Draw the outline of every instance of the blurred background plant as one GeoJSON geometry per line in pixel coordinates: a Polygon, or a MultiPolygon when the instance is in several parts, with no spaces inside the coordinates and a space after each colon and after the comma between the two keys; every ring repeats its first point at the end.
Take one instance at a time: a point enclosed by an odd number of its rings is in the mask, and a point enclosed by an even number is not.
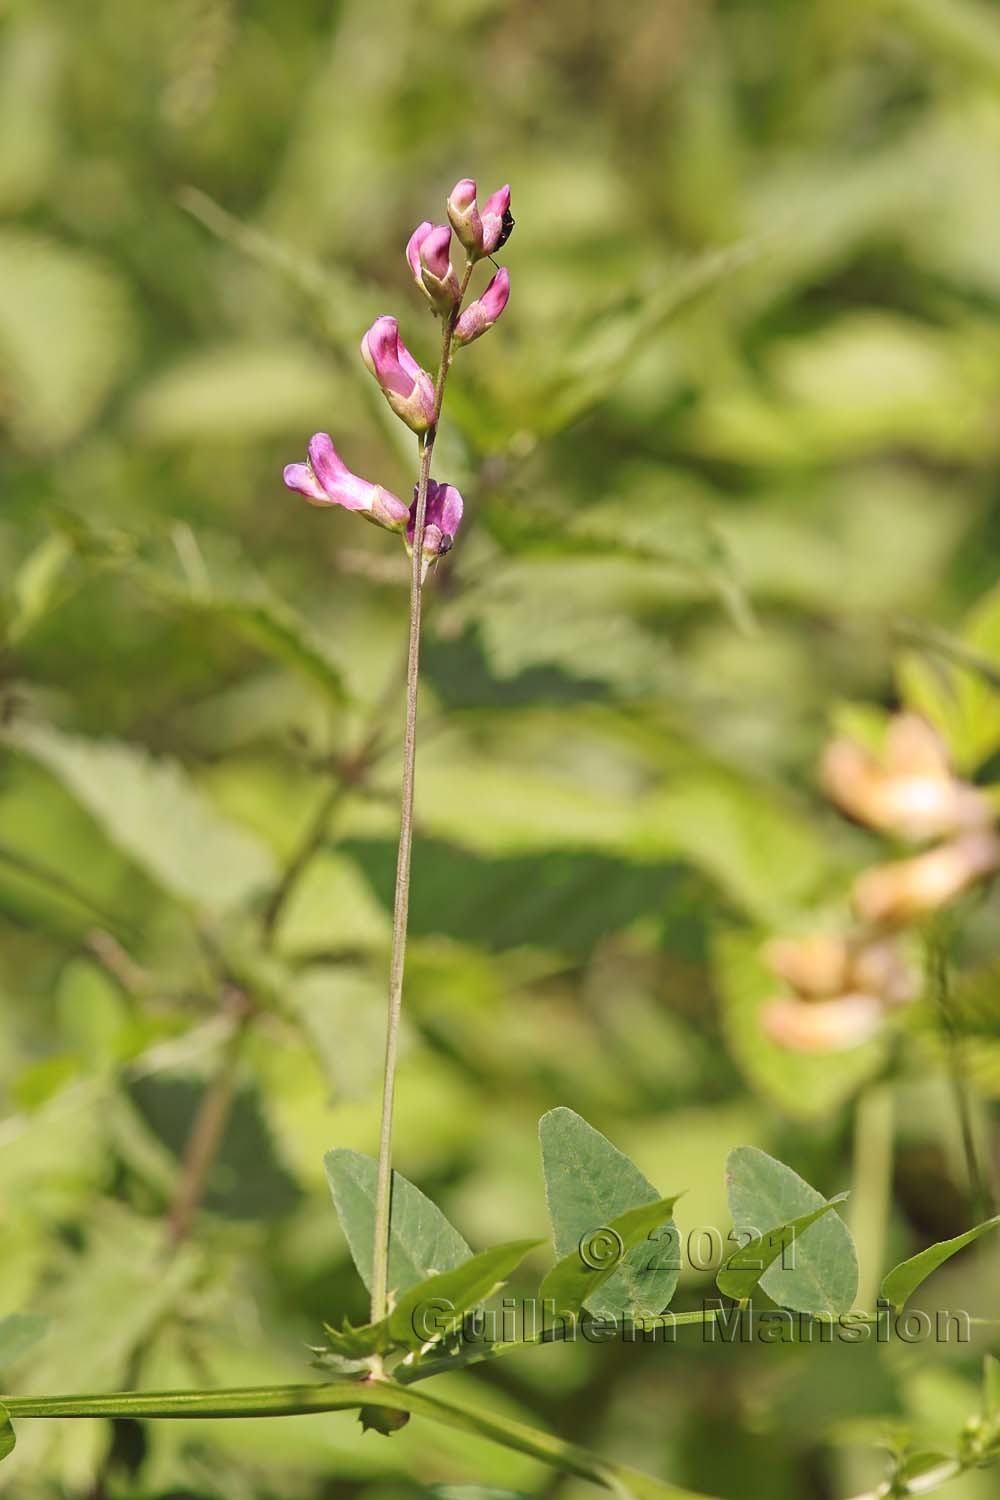
{"type": "MultiPolygon", "coordinates": [[[[831,731],[880,751],[891,711],[912,709],[937,727],[957,775],[991,791],[1000,752],[1000,425],[1000,21],[971,0],[635,0],[631,6],[388,0],[185,0],[172,7],[10,0],[0,33],[0,408],[3,423],[0,1025],[6,1110],[0,1129],[0,1311],[46,1315],[48,1333],[2,1377],[21,1392],[295,1380],[324,1319],[365,1313],[322,1178],[326,1149],[374,1149],[393,870],[407,578],[405,558],[378,533],[305,510],[281,485],[281,465],[335,411],[353,466],[408,494],[410,446],[355,354],[362,331],[399,298],[405,237],[459,176],[512,183],[517,230],[503,254],[517,292],[484,358],[456,371],[438,465],[467,499],[462,544],[428,589],[411,947],[396,1159],[477,1245],[546,1229],[533,1122],[551,1105],[570,1104],[682,1199],[680,1227],[728,1226],[720,1165],[740,1140],[774,1151],[827,1193],[848,1186],[869,1301],[887,1260],[967,1228],[994,1192],[1000,1088],[1000,957],[996,893],[984,884],[951,907],[934,984],[864,1045],[810,1057],[780,1044],[761,1019],[776,990],[764,945],[836,918],[877,846],[824,801],[816,769],[831,731]]],[[[679,1482],[718,1494],[837,1498],[878,1483],[888,1449],[950,1450],[979,1399],[980,1335],[973,1347],[556,1346],[449,1383],[679,1482]]],[[[538,1495],[579,1489],[527,1459],[415,1423],[386,1443],[344,1415],[266,1423],[30,1424],[2,1474],[13,1495],[312,1500],[479,1482],[538,1495]]],[[[922,1291],[919,1303],[999,1316],[997,1247],[989,1237],[922,1291]]],[[[414,289],[404,326],[416,357],[431,358],[435,325],[414,289]]],[[[996,1475],[971,1470],[950,1485],[956,1500],[987,1500],[996,1475]]],[[[681,1293],[697,1303],[713,1272],[688,1264],[681,1293]]]]}

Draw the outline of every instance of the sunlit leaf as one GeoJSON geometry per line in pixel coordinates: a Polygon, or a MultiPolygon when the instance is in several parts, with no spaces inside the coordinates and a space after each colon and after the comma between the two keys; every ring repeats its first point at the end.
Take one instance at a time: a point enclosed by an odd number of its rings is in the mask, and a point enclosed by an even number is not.
{"type": "MultiPolygon", "coordinates": [[[[783,1308],[819,1316],[836,1316],[851,1309],[858,1285],[857,1255],[849,1229],[839,1215],[829,1214],[819,1218],[796,1239],[793,1265],[772,1264],[759,1279],[762,1290],[783,1308]]],[[[726,1165],[726,1185],[735,1229],[762,1234],[773,1225],[782,1225],[827,1207],[827,1201],[789,1167],[758,1149],[747,1145],[730,1152],[726,1165]]]]}
{"type": "MultiPolygon", "coordinates": [[[[547,1199],[556,1253],[561,1258],[573,1255],[585,1234],[607,1224],[628,1210],[659,1202],[660,1194],[627,1156],[571,1109],[560,1107],[544,1115],[538,1124],[547,1199]]],[[[599,1288],[595,1286],[587,1293],[586,1308],[597,1317],[651,1317],[667,1307],[676,1288],[680,1266],[680,1253],[675,1231],[672,1225],[627,1253],[599,1288]]]]}
{"type": "Polygon", "coordinates": [[[101,407],[127,356],[131,340],[129,299],[116,275],[90,255],[31,233],[6,228],[0,235],[0,353],[10,394],[3,413],[20,442],[31,449],[53,449],[76,437],[101,407]]]}
{"type": "Polygon", "coordinates": [[[143,749],[113,741],[89,741],[42,724],[22,722],[6,731],[6,742],[39,761],[66,786],[98,822],[110,839],[172,895],[198,908],[222,911],[242,906],[277,877],[271,853],[247,831],[227,821],[196,788],[176,762],[154,758],[143,749]]]}
{"type": "MultiPolygon", "coordinates": [[[[560,1260],[544,1278],[537,1295],[543,1308],[550,1303],[555,1317],[576,1317],[585,1305],[590,1309],[596,1294],[615,1273],[624,1257],[635,1248],[643,1249],[651,1239],[654,1264],[660,1265],[661,1246],[655,1243],[656,1232],[671,1219],[678,1195],[626,1211],[592,1227],[582,1235],[576,1248],[560,1260]]],[[[676,1237],[669,1240],[679,1263],[676,1237]]],[[[602,1313],[603,1318],[615,1315],[602,1313]]]]}
{"type": "Polygon", "coordinates": [[[729,1257],[717,1274],[716,1283],[722,1294],[738,1300],[749,1299],[763,1275],[781,1254],[785,1264],[785,1253],[790,1252],[801,1234],[837,1204],[845,1200],[848,1195],[843,1193],[819,1207],[793,1220],[751,1236],[749,1242],[738,1249],[729,1257]]]}
{"type": "MultiPolygon", "coordinates": [[[[431,1276],[455,1269],[473,1257],[469,1246],[430,1199],[397,1172],[393,1172],[388,1275],[388,1290],[396,1296],[431,1276]]],[[[344,1147],[327,1152],[324,1163],[337,1214],[357,1269],[367,1289],[371,1286],[377,1176],[377,1160],[344,1147]]]]}

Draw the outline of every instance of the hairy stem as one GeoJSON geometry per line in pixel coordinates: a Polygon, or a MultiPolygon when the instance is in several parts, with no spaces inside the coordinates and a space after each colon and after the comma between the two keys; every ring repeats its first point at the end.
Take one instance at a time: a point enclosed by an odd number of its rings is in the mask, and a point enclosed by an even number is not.
{"type": "Polygon", "coordinates": [[[373,1264],[371,1291],[371,1321],[378,1322],[387,1314],[388,1270],[391,1207],[392,1142],[398,1045],[406,951],[411,866],[422,593],[424,565],[423,550],[427,498],[433,452],[451,358],[454,328],[473,268],[471,261],[466,268],[458,301],[450,317],[444,321],[440,359],[435,384],[435,421],[420,440],[420,458],[412,550],[405,718],[399,840],[395,888],[386,1039],[374,1223],[373,1264]]]}

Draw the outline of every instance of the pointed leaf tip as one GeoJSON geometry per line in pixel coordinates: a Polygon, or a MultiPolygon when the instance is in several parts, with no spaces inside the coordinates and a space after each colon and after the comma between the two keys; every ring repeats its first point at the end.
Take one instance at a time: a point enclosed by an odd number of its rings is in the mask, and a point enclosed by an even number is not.
{"type": "Polygon", "coordinates": [[[998,1215],[953,1238],[936,1243],[900,1263],[886,1274],[881,1286],[880,1296],[892,1304],[896,1311],[902,1310],[911,1295],[939,1266],[980,1237],[1000,1225],[1000,1215],[998,1215]]]}

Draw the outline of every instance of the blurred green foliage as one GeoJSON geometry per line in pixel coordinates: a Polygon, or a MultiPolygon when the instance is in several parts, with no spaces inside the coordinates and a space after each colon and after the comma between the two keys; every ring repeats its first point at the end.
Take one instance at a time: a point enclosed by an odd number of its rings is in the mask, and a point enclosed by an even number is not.
{"type": "MultiPolygon", "coordinates": [[[[323,1179],[324,1151],[374,1148],[395,837],[407,568],[394,540],[341,514],[311,511],[280,485],[314,429],[329,429],[350,467],[403,495],[414,480],[413,447],[361,366],[356,344],[375,314],[393,310],[413,351],[430,359],[435,331],[407,276],[401,247],[460,175],[513,186],[512,301],[500,325],[456,363],[436,465],[467,497],[463,535],[429,589],[398,1165],[446,1209],[473,1247],[547,1231],[534,1121],[556,1104],[582,1112],[681,1199],[680,1229],[729,1225],[720,1172],[728,1149],[745,1141],[778,1153],[826,1194],[850,1185],[864,1276],[973,1222],[947,1057],[973,1078],[972,1121],[984,1158],[995,1155],[1000,1073],[1000,961],[996,895],[970,903],[956,929],[955,1035],[949,1048],[932,1003],[915,1006],[902,1035],[841,1056],[799,1059],[761,1037],[761,938],[842,911],[849,879],[879,848],[832,814],[815,788],[815,758],[833,725],[875,726],[901,698],[939,723],[962,770],[990,784],[1000,756],[1000,424],[1000,19],[978,0],[549,0],[544,5],[493,0],[180,0],[171,6],[10,0],[0,26],[0,416],[2,420],[0,854],[0,1313],[48,1316],[49,1332],[4,1375],[17,1392],[297,1380],[323,1322],[366,1313],[323,1179]],[[227,1043],[226,994],[252,998],[235,1100],[196,1228],[166,1267],[159,1253],[195,1104],[227,1043]],[[893,1142],[868,1137],[862,1107],[888,1067],[893,1142]],[[277,901],[283,869],[314,850],[277,901]]],[[[458,1395],[553,1427],[614,1457],[718,1495],[833,1500],[878,1482],[887,1444],[946,1450],[977,1405],[982,1336],[972,1348],[555,1346],[443,1382],[458,1395]]],[[[575,1500],[579,1483],[465,1434],[411,1425],[385,1443],[343,1414],[272,1422],[117,1424],[79,1423],[26,1424],[2,1479],[19,1500],[331,1500],[363,1488],[375,1500],[470,1482],[575,1500]]],[[[933,1281],[920,1303],[997,1316],[997,1246],[987,1239],[933,1281]]],[[[953,1483],[955,1500],[988,1500],[997,1479],[983,1470],[953,1483]]],[[[713,1277],[688,1265],[680,1288],[693,1306],[713,1277]]]]}

